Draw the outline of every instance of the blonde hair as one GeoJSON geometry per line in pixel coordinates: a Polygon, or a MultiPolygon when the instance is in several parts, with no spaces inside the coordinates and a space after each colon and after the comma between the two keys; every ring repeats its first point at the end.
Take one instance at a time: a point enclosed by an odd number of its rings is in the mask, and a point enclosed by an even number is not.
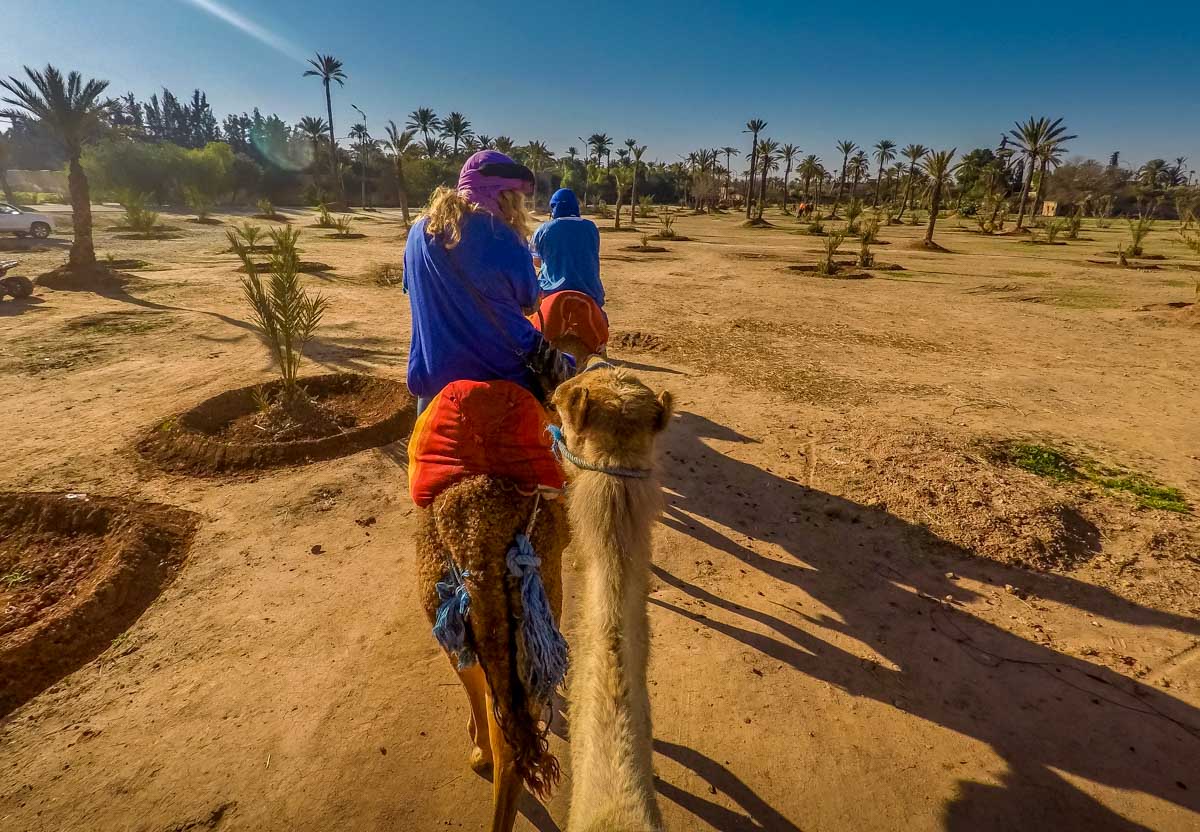
{"type": "MultiPolygon", "coordinates": [[[[463,218],[470,212],[482,209],[476,204],[470,202],[456,189],[441,185],[432,193],[426,214],[427,220],[425,230],[431,236],[440,237],[446,249],[453,249],[461,240],[463,218]]],[[[520,191],[511,190],[501,192],[497,200],[501,214],[500,218],[526,242],[532,233],[533,219],[524,195],[520,191]]]]}

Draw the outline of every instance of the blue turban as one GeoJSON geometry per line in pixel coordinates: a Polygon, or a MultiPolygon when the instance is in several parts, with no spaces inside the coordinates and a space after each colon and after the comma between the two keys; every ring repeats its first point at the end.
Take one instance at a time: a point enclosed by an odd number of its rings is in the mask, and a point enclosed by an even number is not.
{"type": "Polygon", "coordinates": [[[575,193],[570,188],[561,188],[554,193],[550,200],[551,214],[552,219],[563,217],[580,217],[579,203],[575,193]]]}

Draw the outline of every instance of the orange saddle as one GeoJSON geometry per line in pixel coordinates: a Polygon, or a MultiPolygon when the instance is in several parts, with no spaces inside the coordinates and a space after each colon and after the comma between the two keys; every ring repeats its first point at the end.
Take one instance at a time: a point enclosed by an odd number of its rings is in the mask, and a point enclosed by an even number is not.
{"type": "Polygon", "coordinates": [[[522,493],[533,494],[541,488],[560,489],[564,486],[563,472],[551,449],[546,411],[529,391],[517,384],[505,381],[456,381],[446,386],[417,419],[408,448],[410,494],[418,507],[427,508],[445,488],[467,477],[482,474],[510,480],[522,493]]]}
{"type": "Polygon", "coordinates": [[[591,354],[600,354],[606,346],[609,336],[608,320],[601,308],[589,295],[578,291],[566,290],[547,295],[543,300],[538,310],[529,320],[540,330],[547,341],[553,343],[565,335],[574,335],[581,340],[591,354]]]}

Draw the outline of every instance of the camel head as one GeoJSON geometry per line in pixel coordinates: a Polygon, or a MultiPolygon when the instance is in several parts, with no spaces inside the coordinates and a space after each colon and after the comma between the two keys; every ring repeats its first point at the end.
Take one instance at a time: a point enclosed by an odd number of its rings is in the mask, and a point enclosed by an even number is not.
{"type": "Polygon", "coordinates": [[[594,358],[589,362],[590,367],[558,387],[551,400],[561,420],[565,440],[574,453],[594,463],[631,468],[652,468],[654,438],[668,425],[672,412],[671,393],[664,391],[657,395],[628,370],[603,366],[602,359],[594,358]]]}

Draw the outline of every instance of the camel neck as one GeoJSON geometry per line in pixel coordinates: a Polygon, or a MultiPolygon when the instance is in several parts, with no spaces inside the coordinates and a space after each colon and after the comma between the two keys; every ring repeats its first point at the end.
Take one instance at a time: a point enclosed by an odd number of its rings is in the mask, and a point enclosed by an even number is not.
{"type": "Polygon", "coordinates": [[[659,509],[660,489],[653,477],[642,480],[621,479],[598,474],[581,474],[572,484],[571,508],[579,558],[585,565],[581,620],[570,692],[572,703],[572,830],[609,828],[656,829],[662,825],[654,795],[650,709],[646,680],[649,639],[647,608],[651,528],[659,509]]]}

